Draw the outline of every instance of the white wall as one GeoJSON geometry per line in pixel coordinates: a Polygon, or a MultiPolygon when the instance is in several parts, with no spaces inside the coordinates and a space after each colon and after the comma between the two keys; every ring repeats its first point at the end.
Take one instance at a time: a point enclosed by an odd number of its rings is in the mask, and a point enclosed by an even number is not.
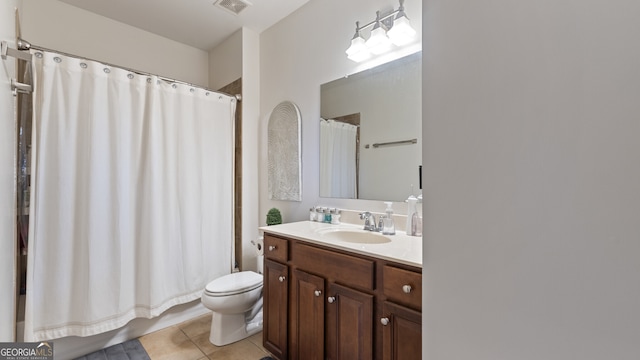
{"type": "Polygon", "coordinates": [[[638,359],[640,355],[640,50],[640,2],[628,0],[596,1],[487,1],[432,0],[424,10],[423,156],[425,167],[425,279],[424,356],[430,360],[459,359],[490,360],[638,359]]]}
{"type": "MultiPolygon", "coordinates": [[[[397,1],[379,0],[364,0],[350,1],[324,0],[309,2],[292,14],[261,34],[260,39],[260,66],[261,70],[260,93],[260,113],[261,117],[259,162],[260,166],[260,205],[259,210],[260,224],[265,225],[267,210],[272,207],[278,207],[281,211],[285,222],[308,219],[308,211],[311,206],[319,204],[359,210],[384,211],[385,207],[381,201],[347,200],[319,198],[319,141],[320,85],[372,65],[371,63],[359,65],[346,58],[345,52],[355,31],[355,22],[359,20],[363,24],[373,20],[377,10],[390,10],[398,5],[397,1]],[[285,100],[293,101],[300,108],[302,119],[302,202],[269,201],[267,187],[267,170],[266,125],[271,111],[276,105],[285,100]]],[[[405,7],[413,27],[421,33],[421,20],[422,2],[418,0],[406,0],[405,7]]],[[[404,204],[394,204],[394,209],[401,210],[404,204]]]]}
{"type": "Polygon", "coordinates": [[[209,64],[209,89],[219,89],[242,77],[242,69],[243,65],[242,52],[242,46],[243,31],[239,30],[213,49],[208,52],[209,64]]]}
{"type": "MultiPolygon", "coordinates": [[[[16,132],[14,114],[14,99],[10,86],[10,79],[16,77],[14,59],[8,57],[7,60],[0,60],[0,262],[2,266],[0,270],[0,319],[0,342],[11,342],[15,340],[15,321],[16,271],[15,204],[15,166],[16,132]]],[[[15,32],[14,9],[20,6],[20,0],[1,1],[0,10],[0,40],[8,42],[11,47],[15,49],[15,32]]]]}
{"type": "Polygon", "coordinates": [[[260,125],[260,104],[261,100],[260,85],[260,37],[258,33],[246,28],[242,28],[242,82],[243,98],[240,103],[243,112],[242,139],[243,152],[242,169],[242,216],[243,270],[257,270],[256,253],[256,248],[251,245],[251,240],[256,240],[258,236],[258,228],[260,224],[258,216],[259,183],[260,179],[258,160],[258,154],[260,150],[258,146],[258,137],[260,125]]]}
{"type": "Polygon", "coordinates": [[[206,52],[89,12],[55,0],[24,0],[23,10],[21,15],[23,38],[35,45],[137,70],[207,87],[209,79],[208,74],[208,53],[206,52]]]}

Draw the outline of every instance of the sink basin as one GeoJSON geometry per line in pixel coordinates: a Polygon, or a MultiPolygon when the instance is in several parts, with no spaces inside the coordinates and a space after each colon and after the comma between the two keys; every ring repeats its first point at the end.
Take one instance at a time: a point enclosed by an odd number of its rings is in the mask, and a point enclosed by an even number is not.
{"type": "Polygon", "coordinates": [[[379,233],[361,230],[351,229],[325,229],[319,232],[324,238],[351,243],[370,244],[379,244],[392,242],[390,238],[379,233]]]}

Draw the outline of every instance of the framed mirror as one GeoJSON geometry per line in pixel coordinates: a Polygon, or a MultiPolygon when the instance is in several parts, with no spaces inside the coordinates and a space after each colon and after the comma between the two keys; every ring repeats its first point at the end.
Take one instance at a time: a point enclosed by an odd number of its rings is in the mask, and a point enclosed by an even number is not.
{"type": "Polygon", "coordinates": [[[421,63],[423,53],[419,52],[385,64],[321,85],[320,154],[320,197],[396,201],[404,201],[409,195],[421,193],[422,104],[421,63]]]}

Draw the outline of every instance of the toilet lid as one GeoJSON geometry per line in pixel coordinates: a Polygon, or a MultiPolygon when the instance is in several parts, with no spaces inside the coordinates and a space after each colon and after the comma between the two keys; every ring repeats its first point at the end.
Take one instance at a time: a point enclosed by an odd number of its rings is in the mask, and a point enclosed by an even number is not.
{"type": "Polygon", "coordinates": [[[225,275],[212,281],[206,285],[205,290],[208,293],[214,295],[225,295],[244,292],[254,289],[263,285],[263,277],[262,275],[252,271],[243,271],[226,275],[225,275]]]}

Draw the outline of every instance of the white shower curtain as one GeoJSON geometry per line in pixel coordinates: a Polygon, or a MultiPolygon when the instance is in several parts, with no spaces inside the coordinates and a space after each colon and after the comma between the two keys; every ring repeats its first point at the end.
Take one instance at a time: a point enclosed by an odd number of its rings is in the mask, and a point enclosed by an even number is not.
{"type": "Polygon", "coordinates": [[[32,197],[25,328],[25,340],[34,341],[71,336],[87,336],[119,328],[135,317],[154,317],[174,305],[198,299],[207,282],[231,271],[233,223],[233,124],[236,99],[186,85],[169,83],[157,77],[136,74],[95,62],[45,52],[33,58],[35,79],[32,178],[32,197]]]}
{"type": "Polygon", "coordinates": [[[320,196],[344,198],[357,198],[356,169],[356,142],[357,126],[333,120],[327,120],[321,119],[320,126],[320,196]]]}

